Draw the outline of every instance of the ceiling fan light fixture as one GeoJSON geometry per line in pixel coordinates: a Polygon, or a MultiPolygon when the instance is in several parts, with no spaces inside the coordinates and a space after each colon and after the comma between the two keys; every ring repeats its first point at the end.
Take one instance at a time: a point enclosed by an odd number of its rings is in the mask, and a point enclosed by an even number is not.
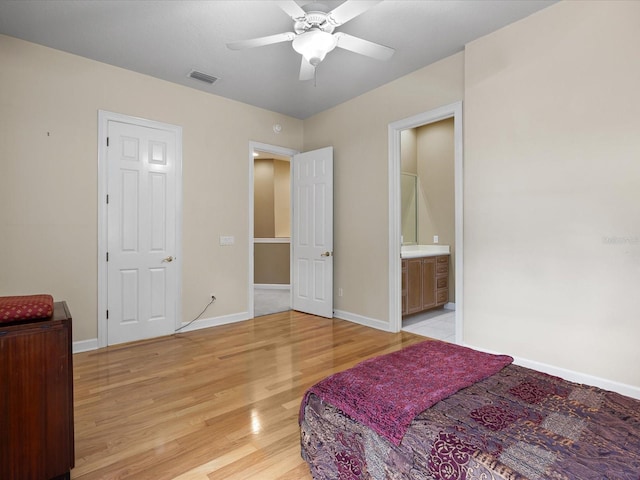
{"type": "Polygon", "coordinates": [[[326,54],[333,50],[336,46],[337,42],[336,38],[332,34],[316,29],[312,29],[304,33],[297,35],[293,40],[292,45],[295,51],[301,54],[309,63],[315,67],[325,58],[326,54]]]}

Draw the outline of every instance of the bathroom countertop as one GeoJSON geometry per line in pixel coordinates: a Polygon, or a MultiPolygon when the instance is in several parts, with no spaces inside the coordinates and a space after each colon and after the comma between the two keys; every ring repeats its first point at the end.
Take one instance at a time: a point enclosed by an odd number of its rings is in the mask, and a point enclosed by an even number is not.
{"type": "Polygon", "coordinates": [[[413,258],[433,256],[446,255],[450,254],[450,247],[447,245],[421,245],[401,246],[401,258],[413,258]]]}

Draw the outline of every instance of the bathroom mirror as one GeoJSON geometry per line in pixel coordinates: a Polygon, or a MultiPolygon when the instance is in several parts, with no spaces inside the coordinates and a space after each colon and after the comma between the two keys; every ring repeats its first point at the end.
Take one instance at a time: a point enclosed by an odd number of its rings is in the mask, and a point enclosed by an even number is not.
{"type": "Polygon", "coordinates": [[[409,173],[401,172],[401,207],[402,229],[402,245],[417,245],[417,175],[409,173]]]}

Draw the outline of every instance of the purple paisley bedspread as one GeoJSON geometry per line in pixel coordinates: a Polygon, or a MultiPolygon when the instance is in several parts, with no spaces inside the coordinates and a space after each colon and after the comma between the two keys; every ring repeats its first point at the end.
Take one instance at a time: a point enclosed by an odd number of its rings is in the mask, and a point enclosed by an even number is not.
{"type": "Polygon", "coordinates": [[[504,355],[493,355],[450,343],[428,340],[389,354],[367,360],[350,369],[331,375],[309,389],[307,396],[312,393],[373,430],[393,443],[399,445],[407,429],[417,414],[461,389],[487,377],[497,372],[513,361],[511,357],[504,355]]]}
{"type": "Polygon", "coordinates": [[[354,479],[394,479],[459,480],[491,479],[530,480],[547,479],[586,480],[597,479],[640,480],[640,401],[598,388],[573,383],[519,366],[509,365],[498,372],[438,402],[415,417],[398,446],[314,394],[309,395],[303,407],[304,417],[301,426],[302,457],[308,462],[314,480],[354,479]]]}

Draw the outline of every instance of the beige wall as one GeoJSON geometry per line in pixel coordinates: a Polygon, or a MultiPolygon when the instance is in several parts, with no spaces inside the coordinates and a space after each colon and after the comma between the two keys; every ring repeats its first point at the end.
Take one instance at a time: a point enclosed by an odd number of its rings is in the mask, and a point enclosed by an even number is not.
{"type": "Polygon", "coordinates": [[[640,2],[570,2],[562,2],[468,45],[465,54],[465,180],[464,281],[465,341],[474,345],[640,387],[640,323],[637,316],[640,311],[640,123],[640,63],[638,59],[640,2]]]}
{"type": "Polygon", "coordinates": [[[248,227],[249,171],[248,146],[250,140],[297,149],[302,148],[302,121],[292,118],[9,37],[0,35],[0,269],[0,295],[51,292],[56,299],[67,299],[74,318],[74,340],[96,339],[97,333],[97,113],[100,109],[183,126],[183,185],[182,320],[194,319],[215,292],[217,301],[207,309],[207,316],[214,317],[248,311],[248,227]],[[219,235],[234,235],[234,246],[219,246],[219,235]],[[276,135],[271,128],[275,122],[283,125],[282,133],[276,135]]]}
{"type": "Polygon", "coordinates": [[[254,284],[268,284],[273,285],[277,284],[286,285],[290,283],[290,243],[256,243],[254,246],[254,284]]]}
{"type": "Polygon", "coordinates": [[[291,189],[290,162],[282,160],[274,160],[274,225],[275,237],[280,238],[289,238],[291,235],[291,189]]]}
{"type": "Polygon", "coordinates": [[[401,165],[401,172],[417,174],[417,130],[416,128],[402,130],[400,134],[401,138],[401,155],[400,159],[401,165]]]}
{"type": "Polygon", "coordinates": [[[271,159],[256,159],[254,162],[254,238],[275,238],[274,198],[274,161],[271,159]]]}
{"type": "Polygon", "coordinates": [[[455,302],[455,256],[456,252],[455,243],[454,149],[454,118],[450,118],[416,128],[417,149],[418,195],[418,244],[432,245],[434,235],[439,236],[439,245],[449,245],[451,253],[450,274],[449,302],[455,302]]]}
{"type": "Polygon", "coordinates": [[[460,100],[463,95],[463,54],[459,53],[310,118],[304,121],[304,149],[309,150],[329,145],[334,145],[334,295],[334,308],[378,321],[382,325],[389,325],[388,280],[389,231],[388,202],[388,124],[460,100]],[[337,288],[343,288],[343,297],[337,295],[337,288]]]}

